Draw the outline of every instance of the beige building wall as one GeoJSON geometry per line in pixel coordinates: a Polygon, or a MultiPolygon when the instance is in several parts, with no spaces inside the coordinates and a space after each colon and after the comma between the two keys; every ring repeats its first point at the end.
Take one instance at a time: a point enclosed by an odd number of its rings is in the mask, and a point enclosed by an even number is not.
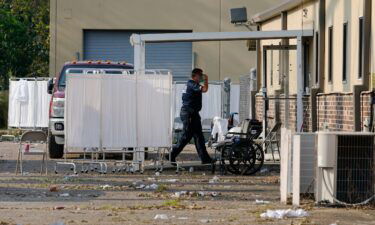
{"type": "MultiPolygon", "coordinates": [[[[362,80],[358,78],[359,64],[359,18],[363,16],[363,0],[326,0],[326,45],[325,58],[324,93],[343,92],[353,92],[353,85],[361,84],[362,80]],[[333,25],[333,77],[332,82],[328,82],[328,28],[333,25]],[[343,70],[343,24],[348,22],[347,73],[347,81],[343,82],[342,78],[343,70]]],[[[305,3],[297,8],[288,11],[288,30],[305,29],[311,29],[318,30],[318,8],[319,6],[318,1],[314,0],[305,3]]],[[[290,51],[289,59],[290,67],[289,74],[290,80],[289,84],[290,94],[296,94],[297,69],[296,64],[296,51],[290,51]]],[[[308,40],[310,48],[309,57],[310,86],[315,87],[315,65],[314,52],[315,44],[312,38],[308,40]]],[[[262,23],[262,30],[272,30],[276,24],[281,24],[281,19],[279,16],[262,23]]],[[[375,65],[374,60],[371,60],[371,72],[375,74],[375,65]]],[[[262,45],[272,43],[277,45],[278,41],[262,41],[262,45]]],[[[374,20],[374,16],[372,16],[372,30],[375,29],[374,20]]],[[[277,87],[270,87],[270,94],[272,94],[277,87]]],[[[296,44],[296,39],[289,40],[292,45],[296,44]]],[[[372,33],[372,46],[374,46],[375,38],[372,33]]],[[[371,51],[371,59],[375,56],[373,51],[371,51]]],[[[374,14],[375,4],[372,4],[374,14]]],[[[279,60],[274,57],[273,62],[279,60]]]]}
{"type": "MultiPolygon", "coordinates": [[[[247,31],[246,27],[236,27],[230,23],[229,9],[239,7],[246,6],[248,10],[248,18],[255,14],[283,1],[281,0],[264,0],[260,1],[236,0],[136,0],[51,0],[51,20],[50,31],[51,37],[50,60],[50,73],[52,77],[59,72],[64,62],[75,59],[76,52],[83,53],[83,30],[88,29],[131,30],[190,30],[197,32],[242,31],[247,31]]],[[[234,42],[198,42],[193,44],[193,50],[195,57],[195,66],[203,68],[213,81],[231,77],[234,81],[238,81],[239,76],[248,73],[251,67],[255,67],[256,57],[255,53],[247,50],[245,41],[238,41],[234,42]]]]}
{"type": "MultiPolygon", "coordinates": [[[[287,17],[287,26],[288,30],[317,30],[317,24],[315,21],[318,16],[318,5],[317,1],[311,1],[289,11],[288,10],[287,17]]],[[[280,78],[279,70],[280,60],[279,55],[280,51],[268,51],[267,64],[267,75],[268,77],[267,82],[269,94],[273,95],[275,91],[281,89],[281,85],[271,85],[270,73],[271,61],[271,57],[273,64],[273,71],[277,71],[274,77],[280,78]]],[[[289,94],[297,94],[297,57],[296,50],[289,50],[289,94]]],[[[266,21],[261,26],[262,30],[275,30],[276,27],[278,31],[281,30],[281,16],[278,16],[266,21]]],[[[315,48],[313,39],[307,40],[309,44],[309,65],[308,72],[311,78],[314,76],[314,48],[315,48]]],[[[271,44],[275,45],[279,45],[281,40],[265,40],[261,42],[262,46],[271,44]]],[[[289,42],[290,45],[296,45],[296,39],[291,39],[289,42]]],[[[310,84],[313,84],[313,79],[310,79],[310,84]]]]}
{"type": "Polygon", "coordinates": [[[363,82],[358,78],[359,64],[358,56],[359,46],[359,17],[363,17],[363,0],[354,0],[356,1],[348,0],[326,0],[326,63],[326,71],[325,82],[326,92],[353,92],[353,85],[361,84],[363,82]],[[346,82],[342,81],[343,67],[343,24],[347,22],[348,24],[348,56],[347,71],[348,77],[346,82]],[[328,28],[333,25],[333,75],[332,82],[328,82],[328,28]]]}
{"type": "MultiPolygon", "coordinates": [[[[370,52],[370,59],[371,57],[370,66],[370,71],[371,75],[370,80],[371,84],[370,86],[373,91],[375,88],[375,51],[373,50],[371,51],[370,52]]],[[[372,10],[371,27],[371,49],[375,49],[375,4],[373,1],[372,6],[372,10]]]]}
{"type": "MultiPolygon", "coordinates": [[[[280,75],[280,68],[279,51],[275,50],[268,50],[267,53],[267,86],[269,91],[268,94],[270,95],[274,95],[275,91],[280,89],[282,87],[281,86],[278,81],[279,81],[280,75]]],[[[278,16],[266,22],[263,26],[262,24],[262,31],[281,30],[281,21],[280,16],[278,16]]],[[[263,53],[263,46],[274,45],[279,45],[281,41],[280,39],[276,39],[274,40],[262,40],[261,42],[262,47],[261,49],[262,59],[264,62],[263,53]]],[[[261,79],[261,83],[263,86],[263,81],[260,76],[259,79],[261,79]]],[[[264,72],[263,69],[263,65],[262,68],[262,73],[264,72]]]]}

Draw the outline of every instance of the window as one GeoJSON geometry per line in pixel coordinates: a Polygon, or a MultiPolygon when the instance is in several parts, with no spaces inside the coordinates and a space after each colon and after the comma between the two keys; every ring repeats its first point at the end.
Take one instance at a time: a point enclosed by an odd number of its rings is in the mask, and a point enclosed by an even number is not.
{"type": "Polygon", "coordinates": [[[315,83],[318,84],[319,82],[319,34],[320,33],[316,32],[315,37],[315,83]]]}
{"type": "Polygon", "coordinates": [[[364,35],[363,34],[363,17],[360,17],[359,20],[359,42],[358,63],[358,78],[361,79],[363,74],[362,66],[363,60],[363,39],[364,35]]]}
{"type": "Polygon", "coordinates": [[[274,67],[273,62],[273,56],[274,58],[273,50],[271,50],[270,61],[270,85],[273,86],[273,76],[274,70],[273,65],[274,67]]]}
{"type": "Polygon", "coordinates": [[[309,88],[310,79],[309,62],[309,52],[310,52],[309,48],[309,44],[307,43],[305,43],[304,46],[304,52],[303,56],[304,60],[304,89],[305,93],[308,87],[309,88]]]}
{"type": "Polygon", "coordinates": [[[348,27],[348,23],[344,23],[343,26],[343,55],[342,72],[342,78],[343,82],[346,82],[347,80],[347,48],[348,40],[347,42],[348,27]]]}
{"type": "Polygon", "coordinates": [[[331,26],[328,31],[328,82],[332,82],[332,74],[333,70],[332,66],[333,58],[333,27],[331,26]]]}

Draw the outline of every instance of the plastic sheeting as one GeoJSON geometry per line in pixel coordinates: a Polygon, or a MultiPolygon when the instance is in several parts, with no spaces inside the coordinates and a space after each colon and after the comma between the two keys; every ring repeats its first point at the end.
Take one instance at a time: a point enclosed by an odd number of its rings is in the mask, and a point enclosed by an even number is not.
{"type": "Polygon", "coordinates": [[[65,99],[65,136],[68,147],[99,147],[101,137],[100,121],[101,101],[100,103],[101,87],[101,82],[100,75],[76,75],[68,77],[67,84],[65,99]]]}
{"type": "MultiPolygon", "coordinates": [[[[202,102],[202,109],[200,113],[203,129],[211,129],[211,124],[213,117],[222,117],[222,86],[219,84],[209,84],[209,88],[207,92],[203,93],[202,102]]],[[[177,121],[180,116],[180,112],[182,104],[182,94],[186,87],[186,84],[176,83],[178,84],[174,84],[175,100],[175,121],[177,121]]],[[[174,129],[182,129],[182,123],[175,122],[174,129]]]]}
{"type": "Polygon", "coordinates": [[[225,138],[225,136],[228,132],[228,121],[229,120],[218,117],[215,117],[213,120],[213,128],[211,133],[212,137],[216,137],[214,136],[218,135],[218,142],[223,141],[225,138]]]}
{"type": "Polygon", "coordinates": [[[11,80],[9,86],[9,98],[8,121],[8,126],[18,128],[44,128],[48,127],[49,119],[49,104],[51,97],[47,92],[47,80],[28,80],[22,79],[20,80],[11,80]]]}
{"type": "Polygon", "coordinates": [[[160,75],[138,75],[137,87],[137,113],[138,117],[137,122],[138,147],[169,147],[171,144],[172,132],[171,118],[172,120],[172,76],[160,75]]]}
{"type": "Polygon", "coordinates": [[[171,133],[171,123],[172,101],[171,97],[172,89],[172,75],[80,75],[67,75],[66,104],[65,102],[66,110],[66,140],[68,148],[85,148],[102,147],[108,150],[129,147],[170,147],[172,138],[171,133]]]}

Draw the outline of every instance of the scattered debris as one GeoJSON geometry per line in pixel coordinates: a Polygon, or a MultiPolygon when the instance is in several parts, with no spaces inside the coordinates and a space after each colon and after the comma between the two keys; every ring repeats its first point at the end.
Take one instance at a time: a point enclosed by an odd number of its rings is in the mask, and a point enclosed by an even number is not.
{"type": "Polygon", "coordinates": [[[220,195],[221,194],[217,192],[213,192],[195,191],[178,191],[180,192],[175,192],[171,197],[175,198],[179,198],[184,196],[195,197],[202,197],[209,196],[216,197],[220,195]]]}
{"type": "Polygon", "coordinates": [[[175,183],[179,180],[177,179],[168,179],[166,180],[165,181],[165,182],[174,183],[175,183]]]}
{"type": "Polygon", "coordinates": [[[266,173],[270,171],[266,168],[264,168],[260,170],[260,173],[266,173]]]}
{"type": "Polygon", "coordinates": [[[193,173],[194,171],[194,167],[190,167],[189,170],[190,173],[193,173]]]}
{"type": "Polygon", "coordinates": [[[270,201],[260,200],[256,199],[255,202],[255,204],[270,204],[270,201]]]}
{"type": "Polygon", "coordinates": [[[134,187],[137,189],[144,189],[146,185],[142,184],[139,184],[141,185],[134,187]]]}
{"type": "Polygon", "coordinates": [[[219,181],[219,177],[215,176],[213,178],[209,180],[209,183],[218,183],[219,181]]]}
{"type": "Polygon", "coordinates": [[[55,186],[50,186],[49,191],[52,192],[58,192],[59,191],[58,186],[57,186],[53,185],[55,186]]]}
{"type": "Polygon", "coordinates": [[[107,184],[105,185],[101,185],[100,187],[104,190],[110,189],[112,186],[107,184]]]}
{"type": "Polygon", "coordinates": [[[163,220],[167,220],[168,218],[169,217],[165,214],[157,214],[156,216],[155,214],[154,220],[159,220],[157,219],[163,220]]]}
{"type": "Polygon", "coordinates": [[[302,209],[292,210],[293,209],[288,209],[284,210],[267,210],[267,212],[260,215],[263,218],[273,218],[277,219],[290,218],[305,217],[309,216],[308,212],[302,209]]]}
{"type": "Polygon", "coordinates": [[[210,223],[210,220],[208,219],[201,219],[200,222],[203,223],[210,223]]]}
{"type": "Polygon", "coordinates": [[[64,176],[63,181],[67,182],[65,181],[71,181],[76,177],[78,177],[78,174],[73,174],[75,175],[70,175],[64,176]]]}
{"type": "Polygon", "coordinates": [[[158,185],[154,183],[150,185],[141,184],[135,187],[137,189],[152,190],[157,190],[159,186],[160,185],[158,185]]]}
{"type": "Polygon", "coordinates": [[[158,185],[154,183],[150,185],[148,185],[144,188],[147,190],[147,189],[154,190],[158,189],[159,185],[158,185]]]}
{"type": "Polygon", "coordinates": [[[56,206],[55,205],[54,210],[61,210],[66,208],[63,206],[56,206]]]}
{"type": "Polygon", "coordinates": [[[156,172],[155,175],[156,176],[160,176],[160,172],[156,172]]]}
{"type": "Polygon", "coordinates": [[[178,217],[179,220],[188,220],[188,217],[178,217]]]}
{"type": "Polygon", "coordinates": [[[58,196],[62,197],[70,197],[70,194],[68,193],[63,193],[58,196]]]}

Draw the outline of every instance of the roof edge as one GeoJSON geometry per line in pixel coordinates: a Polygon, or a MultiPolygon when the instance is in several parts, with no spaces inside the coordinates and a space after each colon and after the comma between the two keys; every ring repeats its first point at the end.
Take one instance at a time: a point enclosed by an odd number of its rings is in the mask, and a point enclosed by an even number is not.
{"type": "Polygon", "coordinates": [[[275,17],[281,14],[282,12],[287,11],[296,7],[304,3],[311,1],[312,0],[287,0],[275,6],[264,11],[260,13],[256,14],[250,19],[251,23],[260,23],[266,21],[275,17]]]}

